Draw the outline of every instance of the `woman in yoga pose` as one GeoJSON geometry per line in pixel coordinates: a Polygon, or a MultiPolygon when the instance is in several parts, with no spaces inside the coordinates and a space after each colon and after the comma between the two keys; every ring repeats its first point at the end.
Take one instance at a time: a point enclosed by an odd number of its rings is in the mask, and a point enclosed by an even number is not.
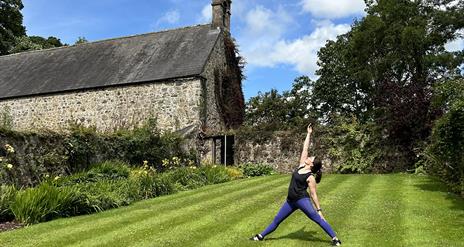
{"type": "Polygon", "coordinates": [[[286,201],[281,208],[271,224],[262,232],[250,238],[251,240],[258,241],[262,241],[266,236],[274,231],[283,220],[284,220],[296,210],[299,209],[303,211],[309,218],[320,226],[332,239],[332,245],[337,246],[341,246],[341,241],[339,240],[329,224],[324,219],[317,195],[316,190],[316,183],[320,183],[322,176],[322,162],[314,156],[308,156],[308,151],[311,135],[313,130],[311,124],[307,127],[307,134],[304,142],[304,146],[301,154],[299,167],[293,171],[288,191],[288,195],[286,201]],[[315,210],[310,200],[311,198],[317,210],[315,210]],[[310,190],[310,196],[307,191],[308,186],[310,190]]]}

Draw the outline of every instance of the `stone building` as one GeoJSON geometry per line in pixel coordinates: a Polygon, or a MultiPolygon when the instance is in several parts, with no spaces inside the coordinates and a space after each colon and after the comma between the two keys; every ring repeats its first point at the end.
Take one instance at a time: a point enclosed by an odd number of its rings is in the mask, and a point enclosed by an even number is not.
{"type": "MultiPolygon", "coordinates": [[[[222,136],[229,129],[240,125],[243,119],[244,101],[241,86],[241,72],[233,41],[230,36],[230,18],[231,0],[213,0],[212,4],[213,14],[212,23],[164,31],[98,41],[67,47],[27,52],[0,57],[0,111],[6,112],[11,121],[13,129],[21,131],[47,129],[61,132],[65,132],[70,123],[92,126],[102,132],[142,125],[148,118],[156,117],[160,129],[180,132],[190,137],[195,148],[200,151],[203,159],[222,161],[227,150],[232,150],[233,138],[222,136]]],[[[226,163],[234,162],[231,158],[226,163]]],[[[234,157],[229,153],[226,157],[234,157]]]]}

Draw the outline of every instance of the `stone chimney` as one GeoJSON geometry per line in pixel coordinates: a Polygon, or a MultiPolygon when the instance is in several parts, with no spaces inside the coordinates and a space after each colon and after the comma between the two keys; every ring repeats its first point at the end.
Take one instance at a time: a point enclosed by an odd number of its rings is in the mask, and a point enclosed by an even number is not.
{"type": "Polygon", "coordinates": [[[230,32],[230,23],[231,9],[231,5],[232,1],[230,0],[213,0],[212,5],[212,26],[215,28],[219,27],[224,30],[228,32],[230,32]]]}

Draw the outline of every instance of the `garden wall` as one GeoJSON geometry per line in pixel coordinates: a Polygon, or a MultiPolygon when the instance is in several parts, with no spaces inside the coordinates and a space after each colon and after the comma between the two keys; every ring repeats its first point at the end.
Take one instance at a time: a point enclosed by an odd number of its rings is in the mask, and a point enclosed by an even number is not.
{"type": "MultiPolygon", "coordinates": [[[[236,135],[235,146],[234,145],[235,155],[234,159],[237,164],[250,163],[255,163],[266,164],[271,166],[278,171],[286,173],[293,171],[298,165],[305,136],[302,134],[296,133],[289,131],[265,132],[247,131],[242,131],[236,135]]],[[[332,172],[333,170],[332,162],[323,156],[323,168],[325,172],[332,172]]],[[[322,153],[316,150],[315,155],[322,153]]],[[[310,147],[310,155],[312,155],[311,151],[313,147],[310,147]]]]}
{"type": "Polygon", "coordinates": [[[0,183],[13,183],[20,186],[25,186],[34,185],[48,174],[49,176],[66,174],[68,167],[67,163],[69,153],[67,149],[66,140],[63,136],[52,133],[44,134],[28,133],[30,134],[23,134],[16,132],[0,130],[0,157],[2,160],[0,170],[0,183]],[[12,153],[8,153],[5,149],[5,145],[9,145],[14,148],[12,153]],[[8,169],[5,164],[11,164],[12,168],[8,169]]]}
{"type": "Polygon", "coordinates": [[[141,165],[146,162],[156,169],[162,169],[163,160],[177,157],[182,162],[195,161],[195,157],[185,149],[185,139],[177,134],[167,132],[161,133],[157,130],[154,122],[150,122],[139,128],[108,134],[102,134],[91,128],[74,127],[70,133],[65,134],[53,132],[27,133],[0,129],[0,184],[14,184],[18,186],[34,186],[47,177],[60,176],[87,169],[91,165],[108,160],[121,160],[135,166],[141,165]]]}

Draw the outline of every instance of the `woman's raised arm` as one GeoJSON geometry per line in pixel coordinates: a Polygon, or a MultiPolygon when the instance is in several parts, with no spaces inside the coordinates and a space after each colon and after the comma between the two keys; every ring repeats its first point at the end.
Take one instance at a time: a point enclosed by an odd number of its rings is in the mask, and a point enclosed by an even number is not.
{"type": "Polygon", "coordinates": [[[310,141],[311,134],[313,129],[312,128],[311,124],[309,124],[307,128],[307,134],[304,143],[303,149],[301,153],[300,160],[300,161],[299,165],[303,164],[307,158],[308,156],[308,152],[310,141]]]}

